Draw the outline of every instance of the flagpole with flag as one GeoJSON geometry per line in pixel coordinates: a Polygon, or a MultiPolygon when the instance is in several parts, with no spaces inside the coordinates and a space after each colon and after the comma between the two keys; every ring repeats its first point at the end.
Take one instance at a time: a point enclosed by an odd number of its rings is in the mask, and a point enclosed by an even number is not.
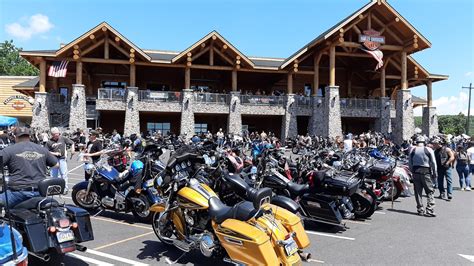
{"type": "Polygon", "coordinates": [[[66,77],[67,71],[67,66],[69,62],[70,61],[64,60],[62,61],[54,61],[52,65],[50,67],[48,72],[48,76],[53,77],[66,77]]]}

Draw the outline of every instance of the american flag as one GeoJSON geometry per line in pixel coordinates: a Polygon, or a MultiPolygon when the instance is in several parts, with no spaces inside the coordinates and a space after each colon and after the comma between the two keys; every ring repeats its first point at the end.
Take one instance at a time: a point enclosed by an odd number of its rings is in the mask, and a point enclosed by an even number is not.
{"type": "Polygon", "coordinates": [[[48,76],[55,77],[66,77],[67,70],[67,66],[69,61],[65,60],[63,61],[55,61],[50,67],[48,72],[48,76]]]}
{"type": "Polygon", "coordinates": [[[378,50],[373,50],[373,51],[362,48],[359,48],[362,50],[366,52],[372,56],[378,63],[375,69],[376,70],[380,69],[384,65],[383,60],[383,52],[377,49],[378,50]]]}

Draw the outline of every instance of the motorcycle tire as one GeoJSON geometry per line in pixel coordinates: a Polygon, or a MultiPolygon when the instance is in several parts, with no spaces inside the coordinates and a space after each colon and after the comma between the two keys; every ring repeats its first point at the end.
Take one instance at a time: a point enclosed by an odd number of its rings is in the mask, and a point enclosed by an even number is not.
{"type": "Polygon", "coordinates": [[[296,146],[292,148],[292,153],[296,155],[297,154],[299,154],[299,150],[300,151],[298,147],[297,148],[296,146]]]}
{"type": "Polygon", "coordinates": [[[89,192],[95,194],[95,198],[94,196],[88,196],[92,198],[87,202],[84,202],[83,200],[78,197],[80,197],[86,193],[86,189],[82,189],[76,190],[78,189],[73,189],[72,194],[72,199],[75,205],[80,207],[88,211],[89,212],[97,210],[100,207],[98,206],[94,206],[94,203],[97,198],[97,194],[94,193],[96,192],[89,192]]]}
{"type": "Polygon", "coordinates": [[[354,207],[354,210],[353,210],[355,218],[358,218],[365,219],[371,216],[375,211],[377,207],[377,206],[376,202],[374,198],[368,194],[372,199],[367,198],[357,193],[356,193],[352,195],[351,196],[351,200],[354,207]]]}
{"type": "Polygon", "coordinates": [[[394,186],[389,189],[387,192],[387,197],[384,197],[384,200],[387,201],[391,201],[392,199],[392,191],[390,189],[394,189],[393,196],[393,200],[395,200],[399,198],[401,194],[401,190],[394,184],[394,186]]]}
{"type": "Polygon", "coordinates": [[[132,213],[137,220],[143,223],[148,223],[152,220],[154,213],[149,210],[150,208],[150,204],[146,196],[144,195],[139,195],[136,199],[140,200],[144,205],[145,206],[141,207],[140,206],[141,210],[137,210],[136,207],[136,203],[132,205],[132,213]]]}
{"type": "MultiPolygon", "coordinates": [[[[152,227],[155,234],[161,242],[162,243],[168,246],[173,246],[172,242],[171,242],[167,240],[163,239],[161,230],[159,227],[159,221],[161,217],[162,213],[157,212],[153,212],[152,221],[152,227]]],[[[168,221],[170,222],[171,229],[170,227],[172,233],[173,229],[174,231],[172,221],[168,221]]],[[[166,215],[164,212],[163,215],[166,215]]],[[[168,218],[163,218],[166,219],[168,218]]]]}

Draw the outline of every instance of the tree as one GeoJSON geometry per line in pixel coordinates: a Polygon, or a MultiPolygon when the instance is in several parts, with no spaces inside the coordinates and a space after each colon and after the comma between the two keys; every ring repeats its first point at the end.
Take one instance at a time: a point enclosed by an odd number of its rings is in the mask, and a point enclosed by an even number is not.
{"type": "Polygon", "coordinates": [[[438,120],[439,128],[439,129],[441,133],[446,134],[459,135],[465,133],[465,127],[467,120],[466,116],[462,113],[457,114],[459,115],[447,115],[439,116],[438,120]]]}
{"type": "Polygon", "coordinates": [[[31,76],[38,75],[39,73],[38,69],[33,66],[26,60],[19,55],[19,52],[23,50],[17,47],[13,44],[13,40],[10,41],[6,40],[5,42],[0,44],[0,75],[15,76],[31,76]]]}

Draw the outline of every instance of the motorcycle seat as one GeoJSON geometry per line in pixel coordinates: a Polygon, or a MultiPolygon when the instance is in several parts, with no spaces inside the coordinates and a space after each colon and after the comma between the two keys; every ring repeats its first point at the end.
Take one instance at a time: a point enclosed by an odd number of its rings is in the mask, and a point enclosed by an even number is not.
{"type": "Polygon", "coordinates": [[[291,195],[298,196],[303,194],[308,191],[309,191],[309,185],[307,184],[299,184],[292,182],[288,182],[287,185],[287,187],[291,195]]]}
{"type": "MultiPolygon", "coordinates": [[[[33,197],[18,204],[14,206],[14,209],[36,209],[38,208],[38,204],[45,198],[42,197],[33,197]]],[[[41,204],[40,209],[45,209],[59,206],[59,203],[55,200],[51,198],[46,198],[41,204]]]]}
{"type": "Polygon", "coordinates": [[[215,222],[219,224],[223,222],[227,219],[234,219],[242,221],[246,221],[253,217],[259,209],[255,209],[252,202],[246,201],[241,202],[231,207],[224,204],[219,198],[215,197],[211,197],[209,200],[209,215],[215,222]]]}

